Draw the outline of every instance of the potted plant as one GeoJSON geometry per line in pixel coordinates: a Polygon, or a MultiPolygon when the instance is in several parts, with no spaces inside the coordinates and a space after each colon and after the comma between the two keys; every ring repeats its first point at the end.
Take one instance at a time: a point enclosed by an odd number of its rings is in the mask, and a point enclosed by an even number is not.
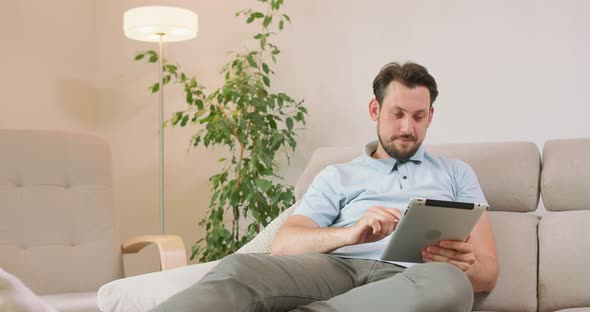
{"type": "MultiPolygon", "coordinates": [[[[182,127],[191,126],[197,130],[190,140],[193,146],[224,145],[231,151],[228,157],[219,159],[223,164],[221,171],[209,178],[212,195],[208,212],[198,225],[205,227],[206,236],[198,240],[192,248],[191,260],[197,256],[201,262],[219,259],[234,252],[250,240],[273,219],[294,203],[293,187],[285,184],[282,178],[277,175],[277,155],[283,153],[289,157],[289,151],[294,152],[296,145],[295,137],[305,123],[307,111],[302,103],[283,93],[275,93],[271,91],[272,64],[276,63],[280,51],[271,39],[280,32],[290,20],[289,16],[280,12],[284,0],[256,0],[264,4],[266,12],[249,9],[237,12],[235,16],[244,18],[246,23],[260,23],[261,31],[252,36],[258,43],[256,49],[247,49],[241,52],[232,52],[230,61],[222,68],[221,73],[225,78],[223,85],[207,94],[204,86],[200,85],[196,79],[181,71],[179,66],[163,61],[164,84],[175,83],[183,85],[187,106],[186,110],[175,112],[165,124],[182,127]],[[227,226],[225,220],[229,214],[232,222],[227,226]]],[[[151,63],[158,62],[158,54],[151,50],[136,55],[135,60],[147,59],[151,63]]],[[[149,87],[152,93],[159,92],[159,82],[149,87]]]]}

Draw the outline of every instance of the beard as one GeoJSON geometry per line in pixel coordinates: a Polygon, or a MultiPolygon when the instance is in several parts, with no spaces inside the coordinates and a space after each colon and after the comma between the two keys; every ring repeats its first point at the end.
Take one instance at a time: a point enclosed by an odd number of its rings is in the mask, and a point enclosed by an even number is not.
{"type": "Polygon", "coordinates": [[[386,142],[382,136],[379,130],[379,124],[378,126],[378,138],[381,145],[385,151],[389,156],[398,160],[405,161],[410,159],[414,155],[421,145],[421,142],[417,143],[417,139],[413,134],[408,134],[394,135],[386,142]],[[399,139],[411,140],[414,144],[406,149],[400,149],[395,145],[395,141],[399,139]]]}

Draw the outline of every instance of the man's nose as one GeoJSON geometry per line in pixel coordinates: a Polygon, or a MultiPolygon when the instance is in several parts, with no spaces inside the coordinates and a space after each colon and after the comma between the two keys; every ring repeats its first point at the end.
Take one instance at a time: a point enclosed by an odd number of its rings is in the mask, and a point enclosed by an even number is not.
{"type": "Polygon", "coordinates": [[[412,119],[412,118],[407,117],[402,119],[401,124],[400,131],[405,134],[413,134],[414,122],[412,119]]]}

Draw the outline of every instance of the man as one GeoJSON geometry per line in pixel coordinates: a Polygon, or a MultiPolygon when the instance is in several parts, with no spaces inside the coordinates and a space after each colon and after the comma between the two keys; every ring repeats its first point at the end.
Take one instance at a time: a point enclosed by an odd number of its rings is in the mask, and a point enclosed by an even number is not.
{"type": "Polygon", "coordinates": [[[423,264],[412,265],[379,261],[383,249],[403,215],[402,211],[412,197],[485,203],[485,199],[473,170],[465,162],[432,155],[424,151],[422,144],[434,113],[433,104],[438,94],[436,81],[424,67],[413,63],[400,64],[391,63],[383,67],[373,82],[374,97],[369,104],[370,117],[377,122],[378,141],[367,144],[364,155],[346,164],[329,166],[317,175],[295,211],[280,228],[272,244],[272,256],[237,254],[225,258],[197,284],[165,301],[156,311],[437,311],[471,311],[474,292],[490,291],[494,287],[498,272],[494,239],[487,213],[483,214],[466,242],[443,241],[422,251],[423,264]]]}

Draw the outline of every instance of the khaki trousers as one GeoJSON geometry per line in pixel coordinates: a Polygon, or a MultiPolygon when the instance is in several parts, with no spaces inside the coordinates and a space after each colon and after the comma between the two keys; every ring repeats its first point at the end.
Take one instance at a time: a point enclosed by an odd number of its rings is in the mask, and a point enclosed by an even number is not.
{"type": "Polygon", "coordinates": [[[420,264],[406,269],[396,265],[380,261],[342,258],[327,254],[310,253],[301,255],[285,256],[271,256],[259,254],[235,254],[225,258],[196,284],[166,300],[152,311],[182,312],[191,311],[334,311],[471,311],[473,300],[473,292],[470,282],[464,273],[454,266],[443,263],[420,264]]]}

